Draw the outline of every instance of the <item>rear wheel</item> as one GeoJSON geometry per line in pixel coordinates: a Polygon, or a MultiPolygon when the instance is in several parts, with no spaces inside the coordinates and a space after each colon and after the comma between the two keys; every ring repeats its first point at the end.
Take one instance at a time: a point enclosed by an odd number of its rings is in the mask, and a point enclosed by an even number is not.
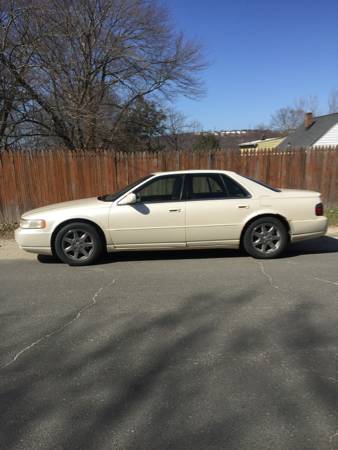
{"type": "Polygon", "coordinates": [[[285,226],[279,219],[272,217],[263,217],[251,223],[245,232],[243,240],[244,249],[252,256],[256,258],[265,259],[276,258],[284,251],[288,243],[288,234],[285,226]]]}
{"type": "Polygon", "coordinates": [[[99,234],[95,227],[89,224],[80,222],[76,222],[65,225],[57,234],[55,241],[55,250],[57,255],[63,262],[73,266],[81,266],[93,264],[103,254],[103,245],[99,234]]]}

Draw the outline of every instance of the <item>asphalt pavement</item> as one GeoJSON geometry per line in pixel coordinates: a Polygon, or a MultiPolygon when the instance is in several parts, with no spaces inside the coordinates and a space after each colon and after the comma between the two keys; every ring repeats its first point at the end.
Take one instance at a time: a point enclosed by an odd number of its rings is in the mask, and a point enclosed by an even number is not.
{"type": "Polygon", "coordinates": [[[0,259],[0,449],[172,449],[325,450],[338,449],[338,239],[325,237],[318,240],[294,244],[283,258],[270,261],[260,261],[230,250],[122,253],[108,257],[94,267],[71,268],[50,258],[0,259]]]}

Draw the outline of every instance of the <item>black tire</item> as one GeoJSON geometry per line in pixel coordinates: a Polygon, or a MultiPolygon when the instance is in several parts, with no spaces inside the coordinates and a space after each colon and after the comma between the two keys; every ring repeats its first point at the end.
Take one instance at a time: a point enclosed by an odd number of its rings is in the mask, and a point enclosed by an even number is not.
{"type": "Polygon", "coordinates": [[[245,231],[243,239],[243,246],[246,252],[255,258],[262,259],[269,259],[276,258],[284,252],[288,244],[288,233],[285,226],[281,221],[274,217],[266,216],[258,219],[251,223],[245,231]]]}
{"type": "Polygon", "coordinates": [[[75,222],[66,225],[58,231],[55,241],[55,251],[60,260],[71,266],[84,266],[93,264],[103,255],[103,245],[102,240],[96,228],[89,224],[82,222],[75,222]]]}

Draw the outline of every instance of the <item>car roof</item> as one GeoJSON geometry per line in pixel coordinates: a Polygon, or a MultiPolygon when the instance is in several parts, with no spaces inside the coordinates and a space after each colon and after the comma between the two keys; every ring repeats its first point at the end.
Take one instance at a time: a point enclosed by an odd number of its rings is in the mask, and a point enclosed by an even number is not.
{"type": "Polygon", "coordinates": [[[152,175],[161,175],[180,174],[192,174],[197,173],[195,174],[206,173],[225,173],[232,174],[235,172],[220,169],[218,170],[204,169],[206,170],[186,170],[170,171],[156,172],[152,172],[152,175]]]}

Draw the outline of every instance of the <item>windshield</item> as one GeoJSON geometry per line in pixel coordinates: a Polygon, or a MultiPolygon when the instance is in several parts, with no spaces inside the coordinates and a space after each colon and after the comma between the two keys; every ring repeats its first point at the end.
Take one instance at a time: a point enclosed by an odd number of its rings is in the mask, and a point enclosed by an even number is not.
{"type": "Polygon", "coordinates": [[[111,194],[103,195],[98,197],[99,200],[109,202],[113,202],[119,198],[121,196],[139,184],[148,179],[151,178],[152,174],[148,176],[144,177],[128,185],[128,186],[121,190],[111,194]]]}
{"type": "Polygon", "coordinates": [[[244,176],[244,178],[246,178],[253,182],[254,182],[262,186],[275,192],[281,192],[281,190],[277,188],[273,187],[270,185],[258,180],[254,179],[253,178],[244,176]]]}

